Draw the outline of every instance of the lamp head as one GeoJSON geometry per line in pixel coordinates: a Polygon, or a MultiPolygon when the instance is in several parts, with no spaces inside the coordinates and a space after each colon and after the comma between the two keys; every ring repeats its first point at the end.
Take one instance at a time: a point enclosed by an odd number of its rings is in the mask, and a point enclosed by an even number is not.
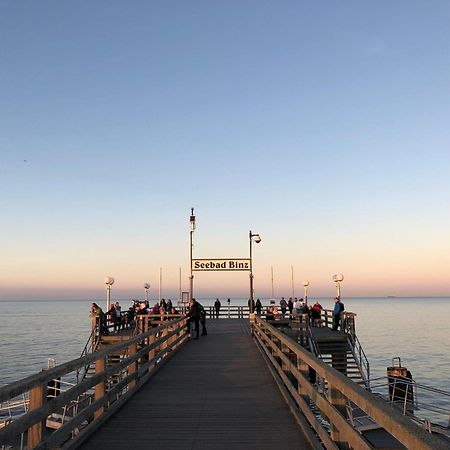
{"type": "Polygon", "coordinates": [[[145,283],[144,285],[144,289],[146,289],[146,290],[150,288],[150,284],[149,283],[145,283]]]}
{"type": "Polygon", "coordinates": [[[302,284],[303,284],[304,287],[308,287],[309,285],[309,281],[308,280],[304,280],[302,284]]]}
{"type": "Polygon", "coordinates": [[[194,208],[191,208],[190,223],[191,232],[192,231],[194,231],[196,227],[194,211],[194,208]]]}
{"type": "Polygon", "coordinates": [[[345,279],[344,278],[343,274],[339,273],[334,275],[333,276],[332,278],[334,282],[339,283],[337,282],[341,282],[345,279]]]}
{"type": "Polygon", "coordinates": [[[114,280],[115,281],[113,277],[107,276],[109,277],[105,277],[104,280],[105,284],[110,286],[114,284],[114,280]]]}
{"type": "Polygon", "coordinates": [[[251,238],[255,243],[259,243],[261,242],[261,238],[259,234],[253,234],[252,233],[251,238]]]}

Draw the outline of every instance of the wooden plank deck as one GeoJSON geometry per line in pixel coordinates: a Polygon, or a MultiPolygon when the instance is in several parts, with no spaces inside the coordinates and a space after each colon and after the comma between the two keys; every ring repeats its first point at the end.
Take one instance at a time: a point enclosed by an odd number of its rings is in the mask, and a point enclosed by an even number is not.
{"type": "Polygon", "coordinates": [[[248,321],[240,319],[208,320],[208,336],[188,342],[152,379],[80,448],[87,449],[156,449],[160,450],[171,449],[183,450],[216,449],[250,450],[279,449],[287,450],[310,449],[310,445],[292,416],[255,344],[249,335],[248,321]]]}

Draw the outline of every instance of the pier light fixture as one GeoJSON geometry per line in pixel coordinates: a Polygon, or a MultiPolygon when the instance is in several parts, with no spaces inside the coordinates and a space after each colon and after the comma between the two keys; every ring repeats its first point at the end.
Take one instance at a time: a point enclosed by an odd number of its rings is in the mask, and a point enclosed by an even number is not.
{"type": "Polygon", "coordinates": [[[150,284],[149,283],[145,283],[144,285],[145,295],[145,299],[147,303],[148,301],[148,292],[150,288],[150,284]]]}
{"type": "Polygon", "coordinates": [[[343,274],[339,273],[338,273],[334,275],[333,276],[332,278],[336,285],[337,293],[337,297],[341,298],[340,297],[340,284],[344,279],[344,278],[343,274]]]}
{"type": "Polygon", "coordinates": [[[190,223],[190,227],[191,231],[195,231],[196,225],[196,219],[194,213],[194,208],[191,208],[190,223]]]}
{"type": "Polygon", "coordinates": [[[193,282],[194,278],[193,271],[193,236],[196,226],[196,218],[194,214],[194,208],[191,208],[190,223],[190,266],[189,289],[189,300],[191,301],[194,295],[194,291],[193,293],[194,287],[193,282]]]}
{"type": "Polygon", "coordinates": [[[309,282],[308,280],[304,280],[302,283],[304,287],[304,296],[305,302],[307,305],[308,294],[307,296],[308,291],[308,287],[310,283],[309,282]]]}
{"type": "Polygon", "coordinates": [[[114,283],[114,281],[115,281],[113,277],[108,276],[104,278],[104,282],[106,286],[106,306],[108,312],[110,308],[110,299],[111,287],[114,283]]]}
{"type": "Polygon", "coordinates": [[[259,234],[255,233],[253,233],[250,229],[249,234],[249,240],[250,262],[250,276],[249,274],[250,280],[250,313],[253,313],[253,305],[254,295],[253,280],[252,259],[252,244],[253,242],[257,243],[261,243],[261,238],[259,234]]]}

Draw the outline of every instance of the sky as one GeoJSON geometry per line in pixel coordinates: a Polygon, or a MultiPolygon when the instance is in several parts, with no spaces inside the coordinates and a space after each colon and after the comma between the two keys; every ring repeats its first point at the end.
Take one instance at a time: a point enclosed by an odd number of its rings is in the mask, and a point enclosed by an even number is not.
{"type": "MultiPolygon", "coordinates": [[[[271,266],[274,274],[274,295],[290,295],[293,266],[295,295],[302,294],[302,280],[309,279],[309,296],[334,296],[333,273],[343,273],[342,296],[450,296],[450,48],[450,3],[446,1],[364,1],[326,2],[245,0],[215,1],[163,1],[21,2],[1,0],[0,13],[0,300],[101,298],[104,294],[104,276],[114,276],[113,297],[143,297],[143,283],[151,283],[150,297],[159,296],[159,274],[162,269],[162,296],[177,298],[181,266],[182,290],[189,290],[189,209],[194,206],[197,219],[194,250],[195,258],[246,258],[249,252],[248,230],[261,234],[262,242],[253,246],[255,296],[271,296],[271,266]]],[[[194,273],[195,296],[248,296],[249,272],[194,273]]]]}

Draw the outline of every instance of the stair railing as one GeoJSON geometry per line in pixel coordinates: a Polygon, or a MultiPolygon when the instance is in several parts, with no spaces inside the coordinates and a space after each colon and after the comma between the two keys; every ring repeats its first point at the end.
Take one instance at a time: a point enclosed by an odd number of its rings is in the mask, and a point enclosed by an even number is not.
{"type": "MultiPolygon", "coordinates": [[[[99,317],[93,317],[92,322],[92,330],[84,347],[81,353],[80,357],[83,357],[91,353],[95,352],[98,346],[100,339],[100,333],[98,332],[99,328],[99,317]]],[[[89,369],[89,364],[88,366],[80,368],[76,371],[76,376],[77,382],[83,381],[89,369]]]]}
{"type": "Polygon", "coordinates": [[[370,389],[370,365],[367,357],[358,338],[355,333],[351,338],[349,337],[347,338],[349,347],[350,348],[355,360],[362,378],[366,387],[370,389]]]}

